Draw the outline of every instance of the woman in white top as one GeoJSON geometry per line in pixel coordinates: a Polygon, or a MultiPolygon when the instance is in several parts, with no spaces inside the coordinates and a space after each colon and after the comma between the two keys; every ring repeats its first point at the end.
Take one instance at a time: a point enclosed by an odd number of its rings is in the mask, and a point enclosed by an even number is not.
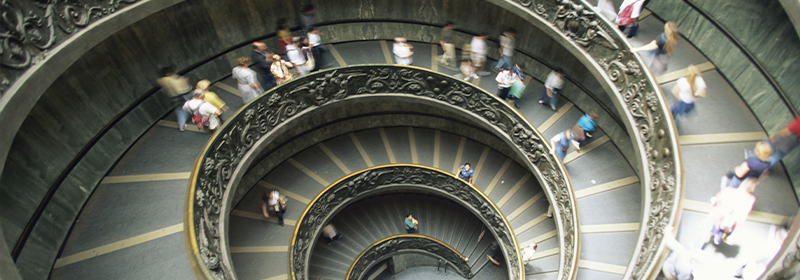
{"type": "Polygon", "coordinates": [[[411,65],[413,61],[411,57],[413,55],[412,46],[406,43],[406,39],[402,37],[395,37],[395,43],[393,47],[393,52],[396,58],[396,63],[402,65],[411,65]]]}
{"type": "Polygon", "coordinates": [[[698,67],[694,65],[688,66],[689,75],[679,78],[672,90],[674,96],[678,99],[673,105],[671,110],[672,114],[675,119],[685,114],[692,112],[694,108],[695,97],[705,97],[707,87],[705,82],[698,67]]]}
{"type": "Polygon", "coordinates": [[[272,58],[273,58],[273,62],[270,68],[271,72],[275,76],[277,85],[280,85],[293,79],[294,75],[288,70],[288,67],[293,67],[293,64],[286,61],[282,59],[279,55],[275,54],[272,58]]]}
{"type": "Polygon", "coordinates": [[[263,91],[258,81],[256,72],[249,68],[249,58],[245,57],[241,57],[237,59],[238,66],[232,69],[232,76],[236,81],[244,103],[246,104],[258,97],[263,91]]]}

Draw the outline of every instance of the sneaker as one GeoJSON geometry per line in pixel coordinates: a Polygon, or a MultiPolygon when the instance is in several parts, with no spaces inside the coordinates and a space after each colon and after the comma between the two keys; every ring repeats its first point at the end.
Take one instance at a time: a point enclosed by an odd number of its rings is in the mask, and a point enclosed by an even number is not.
{"type": "Polygon", "coordinates": [[[282,228],[284,226],[284,222],[285,221],[281,220],[280,219],[279,224],[282,228]]]}
{"type": "Polygon", "coordinates": [[[544,102],[542,101],[540,101],[538,102],[540,106],[544,108],[545,106],[544,102]]]}
{"type": "Polygon", "coordinates": [[[713,238],[713,243],[716,245],[720,245],[721,241],[722,243],[723,235],[721,234],[715,234],[713,238]]]}
{"type": "Polygon", "coordinates": [[[553,111],[557,111],[557,108],[555,106],[551,106],[551,108],[553,111]]]}
{"type": "Polygon", "coordinates": [[[463,80],[468,82],[469,81],[471,77],[469,76],[468,76],[463,79],[463,80]]]}
{"type": "Polygon", "coordinates": [[[185,128],[179,128],[180,133],[181,132],[185,131],[185,128]]]}
{"type": "Polygon", "coordinates": [[[477,74],[473,73],[471,75],[472,78],[478,79],[479,77],[477,74]]]}

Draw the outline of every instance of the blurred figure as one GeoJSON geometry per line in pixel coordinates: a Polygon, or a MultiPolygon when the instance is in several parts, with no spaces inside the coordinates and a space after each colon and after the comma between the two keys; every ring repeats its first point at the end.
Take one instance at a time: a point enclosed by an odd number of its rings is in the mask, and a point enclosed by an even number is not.
{"type": "Polygon", "coordinates": [[[577,152],[579,152],[587,138],[591,138],[593,133],[596,129],[597,125],[595,120],[598,118],[598,114],[594,111],[590,111],[590,112],[582,116],[578,121],[573,127],[572,130],[573,136],[571,140],[572,145],[574,146],[577,152]]]}
{"type": "Polygon", "coordinates": [[[457,172],[459,178],[471,184],[472,184],[473,177],[474,171],[471,167],[470,163],[466,162],[464,165],[460,166],[457,172]]]}
{"type": "Polygon", "coordinates": [[[552,137],[550,141],[552,149],[549,154],[557,155],[563,163],[563,161],[566,155],[567,150],[569,149],[570,141],[573,137],[572,130],[568,129],[563,131],[552,137]]]}
{"type": "Polygon", "coordinates": [[[262,195],[262,213],[265,218],[270,218],[269,212],[274,212],[279,222],[279,226],[284,226],[284,221],[283,217],[286,210],[286,204],[287,200],[285,196],[281,194],[276,190],[269,190],[262,195]]]}
{"type": "Polygon", "coordinates": [[[697,248],[703,249],[707,243],[710,234],[715,245],[717,245],[726,240],[727,236],[731,235],[737,225],[745,222],[753,206],[756,201],[756,197],[752,194],[759,183],[757,179],[753,178],[746,178],[738,188],[734,187],[727,187],[720,191],[712,200],[713,207],[706,219],[703,222],[703,229],[701,232],[701,237],[698,241],[697,248]]]}
{"type": "Polygon", "coordinates": [[[407,43],[406,38],[402,37],[396,37],[395,42],[393,46],[393,52],[395,56],[397,64],[404,65],[410,65],[414,62],[411,57],[413,54],[413,46],[407,43]]]}
{"type": "Polygon", "coordinates": [[[673,228],[670,226],[664,231],[664,240],[666,240],[666,246],[671,252],[668,257],[664,262],[662,268],[662,272],[667,280],[690,280],[694,279],[693,272],[694,261],[693,254],[675,239],[673,232],[673,228]]]}
{"type": "Polygon", "coordinates": [[[619,13],[615,21],[618,25],[619,30],[623,32],[627,37],[627,38],[631,38],[635,36],[638,29],[638,25],[639,23],[638,18],[640,15],[644,2],[643,0],[624,0],[619,9],[619,13]]]}
{"type": "Polygon", "coordinates": [[[287,46],[292,44],[293,38],[288,26],[288,22],[286,18],[280,18],[277,22],[276,38],[279,46],[279,50],[281,54],[285,54],[287,46]]]}
{"type": "Polygon", "coordinates": [[[249,63],[249,58],[245,57],[239,57],[237,61],[238,66],[232,69],[232,76],[237,82],[238,87],[244,103],[246,104],[258,97],[262,93],[264,92],[257,80],[257,73],[248,67],[249,63]]]}
{"type": "Polygon", "coordinates": [[[600,12],[598,13],[602,16],[605,17],[608,21],[615,22],[617,17],[617,14],[614,7],[614,3],[612,1],[608,0],[599,0],[597,6],[595,6],[595,9],[600,12]]]}
{"type": "Polygon", "coordinates": [[[498,243],[494,240],[490,245],[488,249],[487,259],[495,265],[499,266],[501,262],[503,259],[503,255],[498,243]]]}
{"type": "Polygon", "coordinates": [[[312,31],[316,27],[315,24],[316,21],[314,17],[315,10],[313,5],[309,4],[304,6],[302,11],[299,17],[301,27],[304,33],[308,33],[312,31]]]}
{"type": "Polygon", "coordinates": [[[455,46],[456,36],[454,30],[456,27],[454,23],[450,21],[448,21],[443,28],[441,33],[439,42],[444,52],[439,62],[440,64],[445,65],[451,65],[456,63],[456,55],[455,46]]]}
{"type": "Polygon", "coordinates": [[[309,69],[305,66],[308,61],[305,54],[299,45],[304,41],[305,37],[297,37],[293,39],[292,44],[286,46],[286,53],[289,60],[293,65],[298,77],[302,76],[309,73],[309,69]]]}
{"type": "Polygon", "coordinates": [[[732,187],[737,188],[745,179],[752,178],[758,178],[769,173],[766,171],[770,168],[769,159],[773,153],[772,149],[768,143],[763,141],[756,144],[754,156],[749,156],[743,163],[736,167],[725,176],[722,177],[721,182],[721,188],[726,187],[732,187]]]}
{"type": "Polygon", "coordinates": [[[409,213],[404,220],[404,226],[408,234],[415,234],[418,227],[418,221],[413,217],[411,213],[409,213]]]}
{"type": "Polygon", "coordinates": [[[471,46],[470,44],[464,44],[462,47],[462,55],[460,69],[464,77],[464,81],[468,82],[473,78],[478,78],[477,73],[476,75],[474,66],[470,60],[471,46]]]}
{"type": "Polygon", "coordinates": [[[782,159],[782,157],[789,153],[793,149],[797,146],[800,133],[800,117],[797,117],[785,127],[774,135],[765,140],[771,147],[773,151],[773,155],[769,159],[769,163],[770,167],[782,159]]]}
{"type": "Polygon", "coordinates": [[[276,54],[277,55],[273,55],[273,62],[270,67],[271,73],[275,76],[277,85],[280,85],[293,79],[294,75],[287,69],[293,67],[293,64],[285,61],[280,56],[276,54]]]}
{"type": "Polygon", "coordinates": [[[736,271],[735,277],[744,279],[745,280],[757,280],[766,270],[769,264],[781,250],[783,243],[788,234],[787,228],[775,225],[771,225],[769,232],[766,238],[767,242],[766,246],[762,247],[761,253],[750,256],[750,260],[746,262],[743,266],[736,271]]]}
{"type": "Polygon", "coordinates": [[[255,63],[255,70],[258,75],[258,80],[261,86],[262,86],[262,90],[267,91],[272,88],[276,86],[275,78],[271,72],[270,67],[272,60],[273,53],[267,51],[267,47],[265,43],[261,42],[253,42],[254,50],[253,48],[252,58],[255,63]]]}
{"type": "MultiPolygon", "coordinates": [[[[197,86],[195,91],[203,91],[204,95],[204,100],[220,110],[221,113],[225,113],[229,108],[223,100],[219,98],[217,94],[208,90],[208,88],[210,85],[210,81],[205,79],[198,82],[197,86]]],[[[219,115],[220,123],[224,123],[225,120],[223,119],[221,114],[219,115]]]]}
{"type": "Polygon", "coordinates": [[[675,49],[677,45],[677,38],[679,34],[678,28],[675,22],[671,21],[665,23],[664,28],[664,33],[660,34],[657,38],[646,45],[629,50],[633,53],[641,51],[651,51],[651,61],[649,66],[652,72],[654,77],[658,77],[666,70],[669,57],[675,49]]]}
{"type": "Polygon", "coordinates": [[[548,103],[553,111],[557,110],[558,97],[559,97],[561,88],[562,88],[564,83],[563,79],[564,75],[563,71],[559,68],[555,68],[548,76],[545,82],[545,87],[542,92],[539,102],[541,107],[545,107],[545,103],[548,103]]]}
{"type": "Polygon", "coordinates": [[[328,223],[322,230],[322,236],[328,239],[328,243],[326,244],[330,245],[336,240],[342,239],[343,235],[339,233],[335,226],[330,223],[328,223]]]}
{"type": "Polygon", "coordinates": [[[318,71],[324,66],[322,53],[324,50],[322,46],[321,36],[322,34],[314,27],[311,31],[307,33],[308,39],[308,44],[313,57],[315,62],[315,66],[314,69],[310,69],[310,71],[318,71]]]}
{"type": "Polygon", "coordinates": [[[470,43],[471,49],[470,58],[472,63],[474,67],[474,75],[471,75],[472,78],[478,78],[478,75],[484,75],[479,71],[482,70],[485,63],[487,50],[487,46],[485,41],[487,38],[486,32],[481,32],[478,36],[474,36],[470,43]]]}
{"type": "Polygon", "coordinates": [[[523,68],[527,65],[524,63],[519,63],[512,66],[511,72],[514,74],[515,80],[512,84],[510,89],[504,100],[508,101],[509,97],[514,99],[514,104],[515,108],[519,109],[520,107],[519,101],[526,87],[523,82],[524,78],[523,68]]]}
{"type": "Polygon", "coordinates": [[[191,112],[193,117],[192,119],[199,129],[204,129],[215,130],[220,124],[219,116],[222,112],[210,103],[204,100],[205,95],[203,90],[198,90],[194,91],[192,100],[186,101],[183,107],[183,110],[191,112]]]}
{"type": "Polygon", "coordinates": [[[515,38],[517,34],[517,30],[513,28],[509,28],[500,35],[500,55],[501,57],[495,67],[495,70],[500,71],[505,69],[509,69],[513,66],[512,59],[513,54],[515,46],[515,38]]]}
{"type": "Polygon", "coordinates": [[[169,66],[161,69],[163,77],[157,79],[157,83],[165,90],[166,94],[169,98],[177,117],[177,122],[181,132],[185,130],[185,125],[186,121],[189,117],[189,112],[183,110],[184,103],[192,98],[192,88],[189,82],[188,78],[178,75],[174,66],[169,66]]]}
{"type": "Polygon", "coordinates": [[[522,256],[523,265],[527,265],[533,258],[535,253],[538,246],[536,243],[532,243],[532,244],[522,249],[522,253],[523,257],[522,256]]]}
{"type": "Polygon", "coordinates": [[[706,97],[706,84],[698,67],[692,64],[688,66],[689,75],[679,78],[675,86],[673,87],[672,92],[677,101],[672,106],[671,111],[674,119],[676,119],[685,114],[691,113],[694,109],[695,97],[706,97]]]}

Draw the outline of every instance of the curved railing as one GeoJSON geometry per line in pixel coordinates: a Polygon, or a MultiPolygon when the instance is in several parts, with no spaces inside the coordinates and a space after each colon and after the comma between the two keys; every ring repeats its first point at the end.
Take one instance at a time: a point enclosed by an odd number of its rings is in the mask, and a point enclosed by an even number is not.
{"type": "Polygon", "coordinates": [[[542,29],[582,61],[607,91],[615,96],[614,101],[629,131],[640,162],[638,166],[643,196],[642,214],[643,218],[636,247],[623,279],[643,279],[658,271],[657,264],[658,256],[662,253],[665,241],[662,234],[667,226],[675,224],[678,216],[678,206],[682,195],[683,175],[676,130],[663,93],[641,57],[630,53],[630,43],[619,31],[615,25],[594,11],[594,6],[584,0],[487,0],[503,7],[521,16],[534,25],[542,29]]]}
{"type": "MultiPolygon", "coordinates": [[[[490,93],[447,75],[420,68],[389,65],[366,65],[326,70],[307,75],[276,88],[240,109],[211,139],[199,156],[191,178],[186,203],[185,233],[189,252],[193,262],[204,277],[235,279],[225,241],[220,235],[220,228],[225,226],[220,220],[225,210],[224,199],[249,166],[245,165],[260,140],[269,138],[270,133],[284,129],[294,121],[302,121],[304,117],[312,116],[314,110],[348,100],[360,100],[364,97],[385,97],[389,100],[408,99],[420,104],[427,103],[459,113],[466,120],[471,120],[484,126],[514,149],[530,172],[534,174],[557,209],[555,217],[559,236],[560,256],[559,279],[573,279],[577,263],[579,229],[574,194],[563,166],[557,158],[549,153],[548,143],[536,129],[513,109],[490,93]]],[[[508,231],[505,244],[503,249],[508,256],[510,279],[521,279],[524,274],[512,233],[508,231]]],[[[480,211],[490,211],[489,202],[480,211]]]]}
{"type": "Polygon", "coordinates": [[[382,261],[396,255],[407,253],[420,253],[432,256],[447,261],[448,265],[454,267],[459,274],[468,279],[472,278],[473,274],[467,262],[467,258],[462,255],[456,250],[442,241],[427,236],[412,234],[401,234],[388,237],[378,241],[363,250],[349,268],[345,278],[347,280],[357,280],[364,279],[365,275],[376,265],[382,261]]]}

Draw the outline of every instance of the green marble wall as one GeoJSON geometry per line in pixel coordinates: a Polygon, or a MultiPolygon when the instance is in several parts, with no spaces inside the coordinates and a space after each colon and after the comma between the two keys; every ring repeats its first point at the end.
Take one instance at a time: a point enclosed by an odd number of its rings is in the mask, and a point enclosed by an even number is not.
{"type": "MultiPolygon", "coordinates": [[[[794,108],[800,108],[800,94],[797,90],[800,86],[800,40],[792,24],[778,1],[724,0],[693,1],[698,7],[708,13],[736,37],[747,50],[751,52],[784,91],[794,108]]],[[[682,34],[704,54],[731,83],[751,109],[764,128],[770,135],[785,127],[793,117],[789,109],[780,98],[778,93],[738,47],[699,12],[682,0],[660,0],[651,2],[647,7],[655,14],[665,20],[676,21],[682,34]]],[[[800,192],[800,152],[796,151],[784,157],[783,162],[796,194],[800,192]]]]}
{"type": "MultiPolygon", "coordinates": [[[[294,22],[301,3],[289,1],[232,0],[228,1],[196,0],[177,4],[157,11],[109,36],[95,46],[87,47],[77,60],[59,73],[50,86],[40,92],[25,92],[29,97],[37,99],[36,104],[29,112],[18,112],[26,118],[15,134],[0,180],[0,222],[7,246],[13,247],[45,196],[68,165],[86,148],[87,153],[61,184],[33,230],[16,264],[25,279],[46,278],[75,218],[97,184],[123,152],[161,116],[169,111],[166,99],[160,95],[148,97],[140,105],[135,105],[144,94],[154,88],[159,69],[170,64],[183,69],[225,50],[232,45],[252,40],[274,32],[277,17],[287,17],[294,22]],[[114,119],[120,120],[93,146],[86,145],[114,119]],[[121,113],[133,106],[129,114],[121,113]]],[[[521,32],[517,48],[539,59],[518,55],[517,59],[529,63],[528,70],[536,80],[543,80],[553,65],[563,67],[572,81],[580,81],[589,93],[570,83],[564,86],[564,95],[583,110],[597,110],[601,115],[599,124],[628,159],[632,159],[634,155],[626,129],[618,125],[587,93],[595,94],[609,108],[615,107],[588,69],[554,40],[516,15],[483,0],[416,0],[412,1],[370,0],[341,0],[337,1],[312,1],[317,7],[319,23],[351,22],[360,20],[403,21],[442,25],[448,20],[455,21],[461,29],[473,32],[485,31],[495,39],[504,28],[514,26],[521,32]]],[[[438,42],[438,29],[421,24],[381,24],[362,22],[327,26],[325,41],[330,42],[385,38],[404,35],[415,41],[438,42]]],[[[210,61],[187,74],[193,82],[203,78],[215,79],[229,74],[236,58],[249,55],[251,47],[245,46],[210,61]]],[[[274,40],[268,39],[268,43],[275,49],[274,40]]],[[[24,83],[40,83],[37,79],[24,83]]]]}

